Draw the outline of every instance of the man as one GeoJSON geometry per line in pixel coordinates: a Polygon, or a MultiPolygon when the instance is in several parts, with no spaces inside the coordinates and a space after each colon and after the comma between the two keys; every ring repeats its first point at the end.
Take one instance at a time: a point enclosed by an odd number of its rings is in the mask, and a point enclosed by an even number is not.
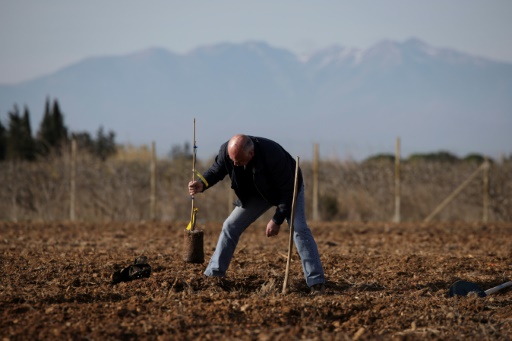
{"type": "MultiPolygon", "coordinates": [[[[275,213],[266,228],[266,237],[272,237],[278,235],[281,225],[286,218],[289,224],[293,196],[295,167],[296,163],[289,153],[277,143],[268,139],[238,134],[233,137],[221,146],[213,164],[203,175],[203,180],[191,181],[188,186],[190,195],[202,192],[211,187],[228,175],[231,180],[231,187],[235,192],[238,198],[235,208],[223,224],[216,248],[204,274],[208,276],[224,277],[229,266],[240,236],[250,224],[272,207],[276,207],[275,213]]],[[[322,294],[325,290],[325,284],[324,274],[316,243],[306,222],[302,173],[299,170],[298,188],[293,239],[301,259],[306,282],[313,294],[322,294]]]]}

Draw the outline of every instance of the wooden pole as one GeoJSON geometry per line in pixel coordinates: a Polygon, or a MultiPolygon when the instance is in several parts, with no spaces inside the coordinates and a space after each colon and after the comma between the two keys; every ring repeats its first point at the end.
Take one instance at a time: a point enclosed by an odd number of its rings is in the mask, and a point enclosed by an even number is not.
{"type": "Polygon", "coordinates": [[[314,145],[314,149],[313,172],[313,196],[312,200],[313,210],[313,221],[320,221],[319,212],[319,206],[318,208],[319,202],[319,146],[316,142],[314,145]]]}
{"type": "MultiPolygon", "coordinates": [[[[193,152],[192,157],[193,155],[192,176],[192,182],[196,181],[195,180],[195,175],[196,169],[195,171],[196,161],[196,120],[194,117],[193,126],[193,152]]],[[[195,231],[194,206],[194,196],[192,196],[191,199],[191,220],[192,224],[191,227],[191,231],[195,231]]]]}
{"type": "Polygon", "coordinates": [[[482,220],[485,224],[486,223],[488,222],[489,202],[489,170],[490,166],[489,162],[487,158],[486,157],[484,162],[483,169],[483,215],[482,220]]]}
{"type": "Polygon", "coordinates": [[[447,197],[424,221],[427,222],[429,221],[443,209],[469,184],[478,174],[484,167],[485,163],[484,163],[478,167],[462,184],[447,197]]]}
{"type": "Polygon", "coordinates": [[[71,141],[71,152],[70,187],[70,210],[69,215],[70,221],[75,221],[76,217],[75,211],[76,197],[76,167],[77,151],[77,147],[76,140],[74,137],[71,141]]]}
{"type": "Polygon", "coordinates": [[[298,190],[298,185],[299,163],[299,158],[297,155],[296,160],[296,165],[295,174],[294,187],[292,203],[291,213],[289,225],[290,229],[289,240],[287,260],[285,275],[282,292],[284,295],[287,291],[287,287],[289,274],[293,243],[294,225],[294,219],[298,190]]]}
{"type": "Polygon", "coordinates": [[[151,153],[150,168],[150,219],[151,221],[156,219],[156,145],[154,141],[152,143],[151,153]]]}
{"type": "Polygon", "coordinates": [[[399,136],[396,140],[395,161],[395,211],[394,215],[393,220],[395,223],[399,223],[401,220],[400,206],[401,194],[400,171],[400,139],[399,136]]]}

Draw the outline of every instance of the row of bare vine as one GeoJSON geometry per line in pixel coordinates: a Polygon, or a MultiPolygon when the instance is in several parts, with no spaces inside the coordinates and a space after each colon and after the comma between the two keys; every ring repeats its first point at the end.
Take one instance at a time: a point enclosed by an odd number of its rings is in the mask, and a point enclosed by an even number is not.
{"type": "MultiPolygon", "coordinates": [[[[150,162],[110,160],[101,161],[86,155],[79,155],[76,166],[75,218],[80,221],[142,221],[150,219],[150,162]]],[[[319,164],[319,213],[321,220],[372,221],[391,221],[394,212],[395,163],[383,161],[359,163],[333,160],[322,160],[319,164]]],[[[64,221],[70,218],[70,197],[71,165],[70,158],[63,156],[36,162],[0,162],[0,221],[64,221]]],[[[473,162],[448,163],[446,162],[404,162],[401,167],[401,221],[421,221],[433,211],[437,205],[472,174],[479,165],[473,162]]],[[[192,176],[190,160],[159,159],[156,165],[156,196],[155,219],[161,221],[187,221],[190,216],[191,202],[187,190],[187,184],[192,176]]],[[[489,221],[512,221],[512,161],[491,164],[489,172],[489,221]]],[[[480,221],[483,213],[483,181],[480,175],[434,219],[446,221],[480,221]]],[[[222,221],[232,208],[233,196],[229,188],[229,181],[225,179],[214,188],[203,194],[196,196],[195,204],[199,208],[198,221],[222,221]]],[[[305,178],[307,210],[311,218],[313,170],[311,162],[305,161],[300,164],[305,178]]],[[[196,169],[204,171],[211,161],[198,161],[196,169]]]]}

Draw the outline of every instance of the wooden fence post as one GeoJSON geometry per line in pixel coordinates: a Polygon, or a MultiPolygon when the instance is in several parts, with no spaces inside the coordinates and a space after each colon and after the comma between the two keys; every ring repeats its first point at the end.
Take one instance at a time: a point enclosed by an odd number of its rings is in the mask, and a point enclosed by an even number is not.
{"type": "Polygon", "coordinates": [[[313,211],[312,213],[313,221],[320,221],[319,214],[319,206],[318,208],[319,202],[319,146],[316,142],[314,145],[314,149],[313,172],[313,197],[312,199],[313,211]]]}
{"type": "Polygon", "coordinates": [[[76,140],[74,137],[71,142],[71,156],[70,179],[70,208],[69,217],[70,221],[75,221],[76,217],[75,213],[76,193],[76,169],[77,151],[77,147],[76,140]]]}
{"type": "Polygon", "coordinates": [[[393,220],[393,222],[398,223],[401,221],[400,205],[401,195],[400,171],[400,139],[398,136],[396,140],[395,161],[395,210],[393,220]]]}
{"type": "Polygon", "coordinates": [[[152,221],[156,219],[156,148],[154,140],[152,143],[151,153],[150,168],[150,220],[152,221]]]}
{"type": "Polygon", "coordinates": [[[483,166],[483,215],[482,220],[485,224],[486,223],[488,222],[489,202],[489,169],[490,165],[488,160],[486,157],[483,166]]]}

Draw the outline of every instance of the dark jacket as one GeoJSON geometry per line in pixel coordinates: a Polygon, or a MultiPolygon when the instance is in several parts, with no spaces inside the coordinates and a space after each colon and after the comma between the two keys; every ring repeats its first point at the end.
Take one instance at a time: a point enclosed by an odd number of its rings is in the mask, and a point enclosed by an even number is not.
{"type": "MultiPolygon", "coordinates": [[[[254,186],[259,194],[270,204],[277,207],[273,219],[276,224],[281,225],[286,218],[290,218],[293,197],[295,170],[296,162],[286,150],[277,143],[271,140],[264,138],[250,136],[254,143],[254,155],[251,161],[248,165],[252,174],[252,178],[254,186]]],[[[213,164],[203,175],[209,186],[204,186],[204,191],[223,179],[228,174],[231,180],[231,187],[235,192],[238,198],[236,205],[243,207],[251,195],[254,195],[253,191],[245,190],[246,186],[240,185],[236,178],[233,161],[229,157],[227,149],[228,141],[221,146],[213,164]]],[[[302,175],[299,168],[298,190],[300,189],[303,183],[302,175]]]]}

